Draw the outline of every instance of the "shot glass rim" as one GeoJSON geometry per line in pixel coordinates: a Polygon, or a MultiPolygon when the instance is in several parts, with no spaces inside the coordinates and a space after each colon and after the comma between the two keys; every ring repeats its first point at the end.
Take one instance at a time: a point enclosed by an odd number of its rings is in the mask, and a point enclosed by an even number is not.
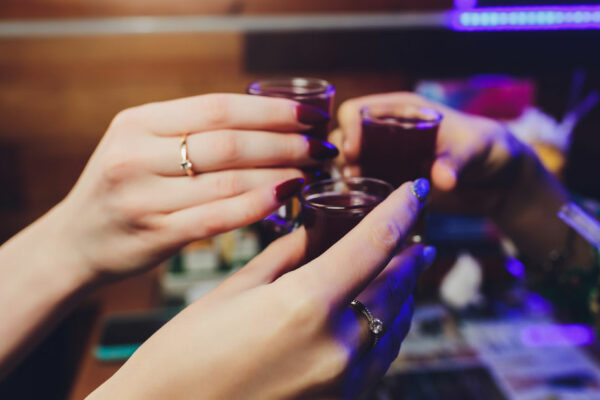
{"type": "Polygon", "coordinates": [[[302,94],[295,94],[292,96],[286,96],[282,94],[269,94],[270,97],[277,97],[302,99],[318,97],[326,98],[327,97],[331,97],[335,92],[335,86],[326,80],[318,78],[302,77],[283,77],[279,78],[268,78],[255,81],[249,84],[247,88],[247,93],[251,95],[264,95],[264,89],[261,88],[261,85],[268,84],[273,84],[273,87],[287,87],[302,86],[301,84],[294,85],[294,82],[312,83],[321,86],[321,87],[302,94]]]}
{"type": "MultiPolygon", "coordinates": [[[[333,211],[352,210],[366,208],[372,206],[363,204],[351,206],[335,206],[318,203],[307,199],[306,194],[309,190],[318,185],[325,185],[340,182],[355,182],[357,183],[366,181],[378,184],[388,189],[388,195],[392,193],[395,189],[389,182],[380,179],[368,177],[342,177],[338,178],[335,178],[313,182],[305,186],[302,190],[299,197],[302,205],[306,205],[313,208],[333,211]]],[[[384,197],[380,202],[386,199],[384,197]]]]}
{"type": "Polygon", "coordinates": [[[380,125],[397,126],[406,129],[416,128],[421,129],[427,129],[439,126],[444,116],[441,112],[432,108],[419,106],[420,105],[412,105],[417,109],[433,117],[433,119],[409,118],[391,116],[384,119],[373,115],[371,110],[375,107],[380,107],[385,106],[385,103],[373,106],[364,106],[360,108],[361,124],[364,124],[366,121],[380,125]]]}

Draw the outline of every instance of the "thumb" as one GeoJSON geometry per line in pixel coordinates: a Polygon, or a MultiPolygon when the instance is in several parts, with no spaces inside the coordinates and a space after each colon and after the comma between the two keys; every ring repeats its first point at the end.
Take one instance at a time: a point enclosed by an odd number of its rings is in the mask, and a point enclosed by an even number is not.
{"type": "Polygon", "coordinates": [[[456,187],[458,180],[458,175],[461,168],[457,164],[449,155],[444,155],[437,158],[432,166],[431,175],[432,182],[435,188],[445,192],[450,191],[456,187]]]}

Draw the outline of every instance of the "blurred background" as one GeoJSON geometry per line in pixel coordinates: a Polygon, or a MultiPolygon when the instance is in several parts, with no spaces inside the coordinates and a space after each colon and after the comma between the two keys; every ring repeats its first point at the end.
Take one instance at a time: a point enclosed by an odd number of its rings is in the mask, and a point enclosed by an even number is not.
{"type": "MultiPolygon", "coordinates": [[[[467,111],[502,119],[513,124],[520,137],[534,145],[545,162],[574,192],[591,200],[600,199],[600,112],[596,106],[600,84],[600,5],[593,1],[515,0],[384,0],[358,1],[336,0],[168,0],[3,0],[0,6],[0,244],[41,215],[67,194],[115,114],[125,108],[148,102],[212,92],[244,92],[247,84],[257,79],[276,76],[309,76],[327,79],[337,87],[336,106],[348,98],[373,93],[410,89],[467,111]]],[[[140,311],[165,302],[165,294],[185,291],[162,271],[129,280],[103,290],[76,310],[0,387],[0,398],[80,399],[116,370],[115,364],[99,362],[91,356],[102,333],[102,317],[117,311],[140,311]]],[[[462,220],[449,225],[475,229],[477,238],[466,235],[464,246],[480,245],[488,229],[481,221],[462,220]]],[[[254,251],[252,235],[242,232],[218,241],[220,260],[232,241],[245,243],[246,254],[254,251]]],[[[164,268],[173,271],[183,270],[181,257],[164,268]]],[[[223,263],[204,259],[212,268],[223,269],[223,263]]],[[[448,227],[448,220],[433,220],[440,227],[448,227]]],[[[473,381],[484,379],[476,368],[473,381]]],[[[212,244],[196,244],[196,249],[212,244]]]]}

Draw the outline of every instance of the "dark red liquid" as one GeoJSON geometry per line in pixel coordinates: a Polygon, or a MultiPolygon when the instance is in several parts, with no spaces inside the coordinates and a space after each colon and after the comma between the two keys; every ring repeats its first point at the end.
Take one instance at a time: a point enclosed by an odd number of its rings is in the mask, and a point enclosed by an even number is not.
{"type": "MultiPolygon", "coordinates": [[[[291,99],[299,102],[303,104],[309,105],[319,109],[331,116],[333,101],[333,92],[329,93],[324,90],[322,93],[311,94],[307,88],[300,86],[296,87],[273,87],[265,88],[259,95],[271,97],[281,97],[291,99]]],[[[309,136],[324,140],[327,140],[328,128],[328,122],[320,124],[317,124],[303,133],[309,136]]]]}
{"type": "MultiPolygon", "coordinates": [[[[370,121],[363,121],[361,153],[359,160],[362,176],[378,178],[389,182],[395,187],[399,187],[404,182],[422,177],[429,178],[432,164],[435,158],[435,154],[438,126],[429,124],[424,127],[412,127],[408,128],[392,124],[388,125],[370,121]]],[[[378,116],[378,120],[385,120],[386,116],[378,116]]]]}
{"type": "Polygon", "coordinates": [[[340,239],[353,228],[376,206],[384,199],[375,195],[358,192],[343,193],[330,193],[311,194],[303,203],[302,212],[303,222],[307,235],[307,261],[316,258],[340,239]]]}

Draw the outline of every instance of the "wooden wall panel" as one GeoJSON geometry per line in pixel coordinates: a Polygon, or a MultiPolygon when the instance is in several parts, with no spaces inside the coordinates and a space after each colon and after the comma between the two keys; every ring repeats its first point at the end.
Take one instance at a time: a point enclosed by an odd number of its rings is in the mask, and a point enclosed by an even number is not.
{"type": "Polygon", "coordinates": [[[187,35],[139,36],[10,40],[0,42],[0,109],[8,118],[0,129],[1,136],[25,138],[30,135],[38,136],[42,133],[49,137],[82,136],[95,141],[112,116],[121,109],[139,103],[176,97],[201,91],[230,90],[237,88],[235,82],[225,78],[239,75],[241,48],[239,35],[187,35]]]}
{"type": "Polygon", "coordinates": [[[127,1],[117,0],[2,0],[0,7],[0,18],[38,18],[71,17],[123,16],[140,15],[178,15],[201,14],[229,15],[267,13],[312,13],[335,12],[378,12],[389,11],[446,9],[452,7],[452,0],[325,0],[194,0],[131,0],[127,1]]]}

